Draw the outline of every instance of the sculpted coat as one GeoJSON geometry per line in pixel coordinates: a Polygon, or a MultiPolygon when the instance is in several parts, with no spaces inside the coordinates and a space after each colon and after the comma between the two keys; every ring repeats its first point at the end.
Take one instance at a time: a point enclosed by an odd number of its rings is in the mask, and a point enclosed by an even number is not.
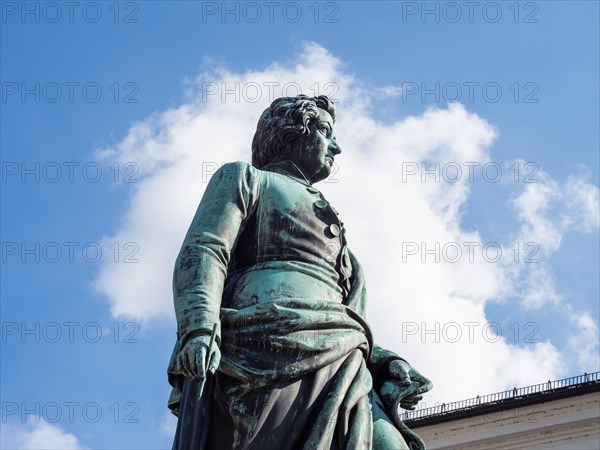
{"type": "Polygon", "coordinates": [[[345,228],[337,213],[320,191],[308,183],[288,161],[279,161],[257,169],[245,163],[227,163],[212,176],[185,239],[176,263],[173,285],[178,326],[178,338],[169,367],[169,381],[174,388],[168,406],[180,416],[174,448],[231,449],[384,449],[391,441],[396,448],[424,448],[420,439],[399,421],[397,414],[386,412],[376,389],[386,380],[388,362],[401,358],[374,345],[371,332],[365,319],[366,293],[362,269],[347,247],[345,228]],[[223,356],[215,377],[209,377],[202,399],[198,400],[198,383],[184,378],[176,359],[183,345],[194,336],[210,334],[215,323],[217,327],[216,340],[223,356]],[[384,434],[388,444],[377,445],[384,434]]]}

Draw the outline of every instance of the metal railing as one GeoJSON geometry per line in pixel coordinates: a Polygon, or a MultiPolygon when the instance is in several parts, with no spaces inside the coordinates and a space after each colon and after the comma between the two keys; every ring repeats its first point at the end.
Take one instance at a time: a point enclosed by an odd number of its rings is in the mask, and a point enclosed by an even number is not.
{"type": "Polygon", "coordinates": [[[558,389],[571,388],[600,381],[600,372],[586,373],[582,375],[562,379],[514,389],[472,398],[455,402],[445,403],[412,411],[402,411],[399,418],[403,421],[411,421],[437,415],[446,414],[458,411],[476,408],[482,405],[486,405],[498,403],[506,400],[517,399],[533,394],[550,392],[558,389]]]}

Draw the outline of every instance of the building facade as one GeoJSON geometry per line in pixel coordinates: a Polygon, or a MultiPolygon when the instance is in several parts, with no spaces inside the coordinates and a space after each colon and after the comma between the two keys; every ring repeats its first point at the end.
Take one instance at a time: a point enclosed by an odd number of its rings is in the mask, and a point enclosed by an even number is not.
{"type": "Polygon", "coordinates": [[[415,411],[407,411],[402,416],[403,420],[423,438],[429,450],[472,449],[490,449],[515,450],[519,449],[554,450],[600,450],[600,372],[579,376],[497,393],[415,411]]]}

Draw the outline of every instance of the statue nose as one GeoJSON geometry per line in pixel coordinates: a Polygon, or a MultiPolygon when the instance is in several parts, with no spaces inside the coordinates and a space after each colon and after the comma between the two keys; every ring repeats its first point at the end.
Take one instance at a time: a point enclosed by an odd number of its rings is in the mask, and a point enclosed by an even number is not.
{"type": "Polygon", "coordinates": [[[342,150],[335,140],[332,140],[331,145],[330,143],[329,148],[335,156],[336,155],[340,154],[342,150]]]}

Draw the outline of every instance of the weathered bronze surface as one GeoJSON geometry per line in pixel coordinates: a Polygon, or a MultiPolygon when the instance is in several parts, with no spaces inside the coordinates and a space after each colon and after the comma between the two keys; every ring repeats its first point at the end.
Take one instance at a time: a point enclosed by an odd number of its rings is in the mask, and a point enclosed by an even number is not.
{"type": "Polygon", "coordinates": [[[423,449],[423,442],[398,419],[398,407],[412,409],[433,384],[400,357],[375,345],[365,316],[366,294],[363,270],[347,245],[344,225],[336,211],[313,184],[326,178],[341,150],[334,135],[335,108],[326,96],[279,98],[261,115],[252,146],[252,165],[240,162],[226,164],[212,176],[176,260],[173,288],[179,334],[167,372],[173,389],[168,405],[179,418],[173,449],[255,449],[259,450],[324,449],[423,449]]]}

